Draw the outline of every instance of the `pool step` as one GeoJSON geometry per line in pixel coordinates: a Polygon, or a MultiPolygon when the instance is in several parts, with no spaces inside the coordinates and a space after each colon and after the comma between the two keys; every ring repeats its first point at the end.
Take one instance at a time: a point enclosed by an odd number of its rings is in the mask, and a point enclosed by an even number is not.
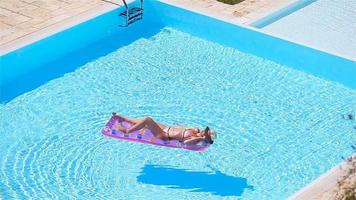
{"type": "Polygon", "coordinates": [[[139,20],[143,19],[144,10],[143,7],[143,0],[140,0],[140,7],[137,7],[129,8],[128,5],[125,0],[123,0],[123,2],[125,6],[126,10],[120,13],[119,16],[123,17],[126,19],[124,24],[120,26],[125,27],[126,27],[131,24],[139,20]]]}

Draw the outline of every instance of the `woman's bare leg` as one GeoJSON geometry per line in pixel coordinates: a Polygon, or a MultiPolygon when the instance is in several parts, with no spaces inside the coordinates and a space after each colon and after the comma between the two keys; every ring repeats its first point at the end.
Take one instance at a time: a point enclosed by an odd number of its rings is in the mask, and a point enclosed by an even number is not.
{"type": "Polygon", "coordinates": [[[136,124],[137,123],[138,123],[144,119],[134,118],[129,118],[119,115],[115,113],[113,113],[114,116],[122,120],[123,121],[125,121],[136,124]]]}
{"type": "MultiPolygon", "coordinates": [[[[143,120],[145,119],[139,118],[130,118],[119,115],[115,113],[113,113],[113,114],[124,121],[130,122],[134,124],[136,124],[142,121],[143,120]]],[[[162,124],[160,124],[162,123],[154,122],[162,129],[163,129],[167,126],[162,124]]]]}
{"type": "Polygon", "coordinates": [[[136,124],[142,121],[143,120],[145,119],[137,118],[126,118],[125,117],[126,121],[136,124]]]}
{"type": "Polygon", "coordinates": [[[146,119],[141,120],[133,126],[127,130],[127,132],[131,132],[139,130],[145,127],[147,127],[154,135],[154,136],[162,139],[166,139],[166,138],[163,133],[163,130],[159,124],[155,122],[152,118],[148,117],[144,118],[146,119]]]}

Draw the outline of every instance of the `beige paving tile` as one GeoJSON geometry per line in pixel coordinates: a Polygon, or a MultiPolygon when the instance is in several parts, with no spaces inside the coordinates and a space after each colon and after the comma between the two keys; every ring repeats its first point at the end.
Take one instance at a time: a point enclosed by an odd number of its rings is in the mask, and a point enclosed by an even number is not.
{"type": "Polygon", "coordinates": [[[61,7],[61,8],[51,11],[51,16],[55,16],[53,17],[60,15],[62,15],[68,12],[68,11],[64,9],[61,7]]]}
{"type": "Polygon", "coordinates": [[[56,5],[60,6],[68,4],[62,1],[50,0],[46,1],[42,0],[36,0],[32,2],[29,4],[34,5],[38,7],[46,8],[47,6],[56,5]]]}
{"type": "Polygon", "coordinates": [[[43,18],[41,17],[46,18],[51,17],[51,14],[49,10],[39,7],[40,8],[36,8],[30,11],[32,12],[28,13],[31,18],[43,18]]]}
{"type": "Polygon", "coordinates": [[[12,14],[4,16],[2,14],[0,17],[0,22],[4,23],[11,26],[16,26],[16,25],[24,22],[30,19],[31,18],[21,15],[20,15],[16,13],[12,13],[12,14]]]}
{"type": "Polygon", "coordinates": [[[46,17],[41,17],[31,18],[31,19],[26,22],[33,25],[37,24],[42,23],[50,19],[52,17],[48,16],[46,17]]]}
{"type": "Polygon", "coordinates": [[[58,15],[50,19],[50,20],[52,23],[56,23],[64,20],[71,17],[72,16],[66,13],[63,14],[59,15],[58,15]]]}
{"type": "Polygon", "coordinates": [[[29,28],[25,30],[19,29],[15,27],[14,27],[9,30],[8,34],[0,38],[4,41],[7,42],[9,42],[15,40],[28,34],[33,33],[33,32],[39,30],[34,28],[29,28]]]}
{"type": "Polygon", "coordinates": [[[74,11],[73,9],[72,12],[77,13],[79,13],[84,12],[88,10],[93,9],[99,5],[89,4],[88,5],[82,6],[78,8],[77,7],[74,11]]]}
{"type": "Polygon", "coordinates": [[[8,15],[9,15],[13,13],[13,11],[0,7],[0,15],[5,15],[3,16],[8,15]]]}
{"type": "Polygon", "coordinates": [[[11,33],[11,28],[13,27],[4,23],[0,22],[0,37],[2,37],[6,36],[6,35],[11,33]]]}
{"type": "Polygon", "coordinates": [[[283,6],[285,6],[293,2],[293,0],[246,0],[240,3],[234,5],[230,5],[215,1],[216,0],[162,0],[165,2],[180,6],[189,9],[206,13],[208,15],[221,18],[234,23],[241,24],[248,24],[262,17],[267,15],[271,12],[279,9],[283,6]]]}
{"type": "Polygon", "coordinates": [[[37,0],[20,0],[27,3],[32,3],[37,0]]]}
{"type": "Polygon", "coordinates": [[[30,17],[31,18],[35,18],[36,15],[37,17],[39,13],[47,13],[48,11],[48,10],[32,5],[28,4],[30,5],[28,5],[16,10],[17,11],[16,13],[26,16],[30,17]]]}
{"type": "Polygon", "coordinates": [[[49,18],[40,22],[38,22],[32,23],[32,27],[39,29],[42,29],[57,23],[61,21],[65,20],[71,17],[71,15],[69,14],[61,14],[63,15],[58,15],[54,17],[49,18]]]}
{"type": "Polygon", "coordinates": [[[17,0],[1,0],[0,3],[1,3],[0,6],[1,8],[5,8],[12,11],[16,11],[18,9],[27,5],[27,3],[17,0]]]}

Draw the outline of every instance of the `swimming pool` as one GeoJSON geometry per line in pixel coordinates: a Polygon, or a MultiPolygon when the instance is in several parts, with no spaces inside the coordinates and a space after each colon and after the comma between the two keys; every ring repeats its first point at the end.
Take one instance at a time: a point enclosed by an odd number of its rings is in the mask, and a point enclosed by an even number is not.
{"type": "MultiPolygon", "coordinates": [[[[353,70],[353,62],[292,44],[238,27],[157,2],[151,2],[147,7],[145,21],[139,22],[124,30],[118,28],[119,19],[113,21],[116,11],[30,46],[16,52],[16,56],[36,58],[44,67],[37,68],[28,61],[28,67],[17,74],[6,77],[5,89],[22,76],[40,74],[39,83],[26,93],[27,88],[21,88],[14,93],[8,92],[4,95],[4,103],[0,104],[2,137],[0,151],[1,168],[0,175],[0,193],[3,198],[72,198],[145,199],[235,199],[239,197],[246,199],[284,199],[341,161],[341,156],[348,156],[354,152],[350,145],[355,144],[356,121],[344,119],[343,114],[356,114],[356,92],[347,74],[342,77],[341,83],[326,80],[316,76],[324,76],[333,79],[329,72],[312,75],[283,64],[313,62],[313,60],[295,62],[288,52],[293,50],[296,55],[307,52],[313,56],[318,55],[319,62],[343,63],[346,70],[353,70]],[[170,124],[178,122],[193,126],[211,126],[219,133],[219,138],[209,150],[201,153],[157,147],[115,140],[102,136],[100,130],[113,111],[135,117],[150,115],[160,121],[170,124]],[[242,42],[230,44],[228,36],[209,33],[181,19],[157,22],[152,14],[155,9],[172,13],[202,23],[201,27],[217,25],[223,29],[245,33],[256,44],[253,48],[242,42]],[[281,44],[285,54],[274,55],[265,51],[260,44],[269,40],[278,41],[270,52],[276,52],[281,44]],[[42,52],[33,51],[47,44],[43,51],[52,55],[39,59],[42,52]],[[63,41],[72,41],[71,46],[76,52],[67,52],[63,41]],[[87,33],[87,29],[100,24],[103,29],[87,33]],[[83,33],[88,37],[97,38],[96,42],[86,43],[83,33]],[[68,31],[74,39],[68,39],[68,31]],[[57,45],[53,51],[50,44],[57,45]],[[288,50],[290,44],[294,49],[288,50]]],[[[27,84],[33,80],[22,80],[27,84]]],[[[212,33],[221,33],[214,29],[212,33]]]]}
{"type": "Polygon", "coordinates": [[[354,19],[356,15],[356,1],[343,1],[323,0],[319,0],[313,2],[309,5],[273,23],[262,28],[266,32],[295,41],[328,51],[353,60],[356,61],[356,40],[354,36],[356,33],[356,23],[354,19]]]}
{"type": "Polygon", "coordinates": [[[260,19],[258,19],[249,25],[258,28],[263,28],[273,23],[278,21],[283,18],[313,3],[317,1],[318,0],[298,0],[283,8],[260,19]]]}

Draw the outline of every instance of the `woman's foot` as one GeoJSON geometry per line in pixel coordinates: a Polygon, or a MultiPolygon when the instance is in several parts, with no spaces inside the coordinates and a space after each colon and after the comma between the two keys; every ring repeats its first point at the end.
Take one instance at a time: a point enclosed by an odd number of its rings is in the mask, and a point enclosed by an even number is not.
{"type": "Polygon", "coordinates": [[[119,120],[119,122],[125,121],[126,119],[122,116],[115,113],[112,113],[112,114],[115,118],[119,120]]]}

